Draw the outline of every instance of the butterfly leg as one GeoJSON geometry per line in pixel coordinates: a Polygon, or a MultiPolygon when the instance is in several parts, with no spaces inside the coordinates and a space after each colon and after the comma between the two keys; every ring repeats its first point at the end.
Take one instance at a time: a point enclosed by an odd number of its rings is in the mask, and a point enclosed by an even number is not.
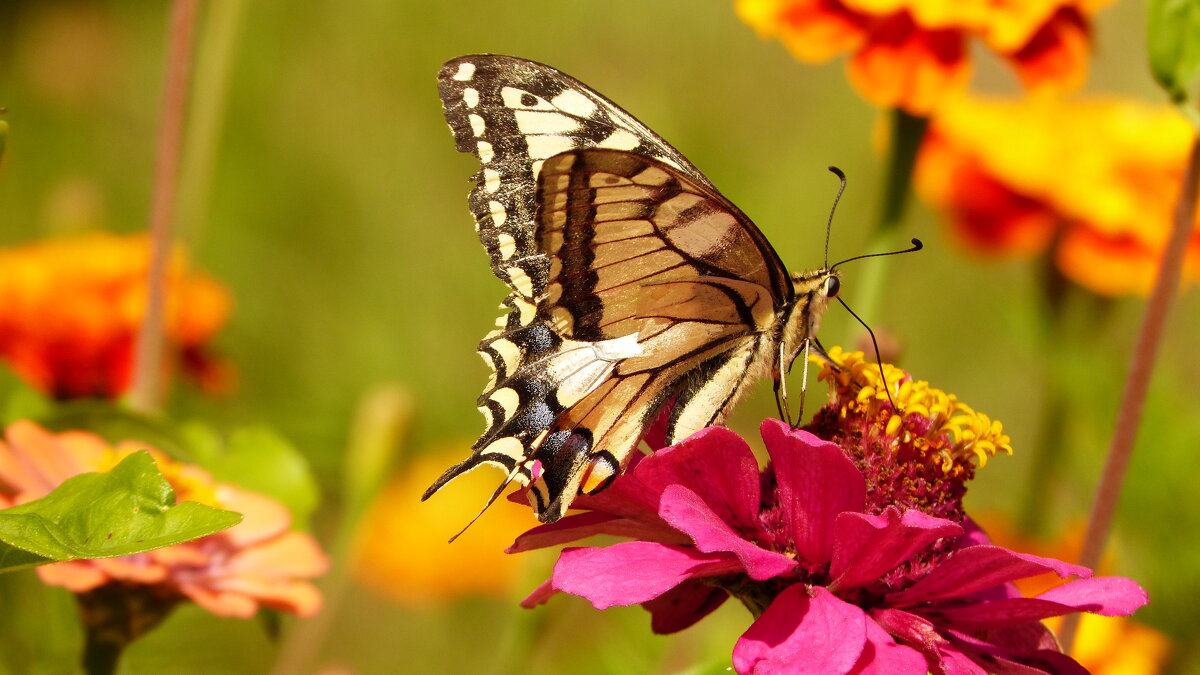
{"type": "Polygon", "coordinates": [[[779,347],[778,359],[774,384],[774,392],[778,411],[782,420],[787,422],[790,426],[793,425],[787,398],[787,373],[790,371],[791,363],[785,370],[784,365],[785,359],[784,346],[781,340],[779,347]]]}
{"type": "Polygon", "coordinates": [[[802,379],[798,417],[796,423],[792,425],[795,429],[803,420],[803,415],[805,404],[805,399],[807,388],[807,382],[809,366],[809,362],[812,340],[805,338],[804,343],[802,373],[802,379]]]}

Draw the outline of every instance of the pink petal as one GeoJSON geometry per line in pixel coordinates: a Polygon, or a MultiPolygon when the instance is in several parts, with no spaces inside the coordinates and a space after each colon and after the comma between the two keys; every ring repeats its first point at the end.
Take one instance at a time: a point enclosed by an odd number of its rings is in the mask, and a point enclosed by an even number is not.
{"type": "Polygon", "coordinates": [[[1148,603],[1148,593],[1135,582],[1127,578],[1113,576],[1074,580],[1038,595],[1037,599],[1055,602],[1071,606],[1077,611],[1084,611],[1105,616],[1127,616],[1148,603]]]}
{"type": "Polygon", "coordinates": [[[1147,593],[1134,582],[1122,577],[1101,577],[1073,581],[1046,592],[1036,598],[1016,598],[956,607],[922,609],[920,613],[959,630],[981,630],[1012,626],[1079,611],[1084,611],[1109,616],[1127,616],[1148,602],[1147,593]]]}
{"type": "Polygon", "coordinates": [[[278,500],[260,493],[242,489],[232,484],[218,484],[215,489],[215,494],[219,504],[224,508],[243,514],[243,521],[220,534],[236,547],[245,547],[274,538],[288,531],[291,524],[291,512],[278,500]]]}
{"type": "Polygon", "coordinates": [[[1052,631],[1041,622],[1031,622],[1023,624],[985,631],[983,636],[989,643],[1007,648],[1028,651],[1034,651],[1050,649],[1056,651],[1059,647],[1057,639],[1052,631]]]}
{"type": "Polygon", "coordinates": [[[1054,616],[1058,616],[1076,611],[1071,607],[1053,602],[1048,602],[1032,598],[1017,598],[957,607],[936,607],[916,609],[920,614],[943,626],[949,626],[962,631],[986,630],[1013,626],[1054,616]]]}
{"type": "Polygon", "coordinates": [[[941,663],[941,650],[950,643],[946,637],[937,632],[937,627],[927,619],[902,610],[892,609],[872,609],[869,617],[887,632],[903,643],[917,650],[933,663],[941,663]]]}
{"type": "Polygon", "coordinates": [[[775,673],[825,675],[852,672],[867,643],[867,618],[859,608],[842,601],[822,587],[813,587],[811,591],[802,584],[793,584],[782,591],[737,642],[733,654],[734,669],[741,675],[770,675],[775,673]]]}
{"type": "Polygon", "coordinates": [[[271,540],[233,552],[225,562],[224,574],[243,574],[276,578],[294,577],[301,578],[311,578],[323,575],[328,571],[330,564],[329,558],[321,549],[315,538],[305,532],[289,531],[271,540]]]}
{"type": "Polygon", "coordinates": [[[1092,573],[1086,568],[1047,558],[1018,553],[996,546],[972,546],[954,551],[945,561],[909,588],[886,596],[886,604],[895,607],[903,607],[933,600],[963,596],[1017,579],[1033,576],[1052,571],[1065,578],[1070,575],[1088,577],[1092,573]]]}
{"type": "Polygon", "coordinates": [[[965,548],[969,546],[984,545],[991,545],[992,542],[989,536],[970,516],[965,516],[960,523],[964,530],[964,535],[960,538],[958,548],[965,548]]]}
{"type": "Polygon", "coordinates": [[[198,586],[185,586],[180,590],[190,599],[202,608],[218,616],[246,619],[252,618],[258,611],[259,605],[254,599],[239,593],[198,586]]]}
{"type": "Polygon", "coordinates": [[[547,579],[522,600],[519,604],[522,608],[530,609],[545,603],[554,595],[558,592],[553,587],[553,579],[547,579]]]}
{"type": "Polygon", "coordinates": [[[627,472],[618,476],[609,487],[593,495],[579,494],[572,503],[572,508],[602,512],[648,523],[658,523],[657,508],[659,490],[652,489],[637,479],[636,467],[633,472],[627,472]]]}
{"type": "Polygon", "coordinates": [[[692,542],[687,536],[667,526],[655,516],[652,523],[621,517],[607,513],[592,511],[570,514],[553,523],[538,526],[520,535],[505,552],[516,553],[554,546],[600,534],[625,537],[632,539],[684,545],[692,542]]]}
{"type": "Polygon", "coordinates": [[[832,591],[863,586],[876,580],[940,538],[960,535],[963,529],[951,521],[934,517],[912,509],[901,512],[896,506],[888,506],[882,514],[875,516],[844,511],[835,518],[833,559],[829,574],[835,580],[829,586],[832,591]]]}
{"type": "Polygon", "coordinates": [[[993,675],[972,660],[966,655],[952,648],[943,650],[939,655],[938,662],[942,670],[933,672],[939,672],[945,675],[993,675]]]}
{"type": "Polygon", "coordinates": [[[76,593],[80,593],[92,590],[113,580],[110,576],[87,560],[76,560],[48,564],[37,567],[36,571],[42,582],[48,585],[59,586],[76,593]]]}
{"type": "Polygon", "coordinates": [[[924,656],[914,649],[897,643],[890,634],[875,622],[867,620],[866,625],[866,644],[858,661],[850,672],[856,675],[905,675],[910,673],[914,675],[923,675],[929,671],[929,666],[924,656]]]}
{"type": "Polygon", "coordinates": [[[1089,675],[1089,671],[1069,656],[1056,651],[1043,650],[1011,658],[993,655],[987,660],[990,672],[1000,675],[1089,675]]]}
{"type": "Polygon", "coordinates": [[[656,417],[654,422],[647,427],[642,439],[649,447],[652,451],[656,451],[660,450],[666,446],[666,435],[669,427],[670,415],[675,402],[673,397],[661,410],[656,417]]]}
{"type": "Polygon", "coordinates": [[[555,566],[552,578],[554,589],[583,597],[599,610],[614,606],[640,604],[658,597],[688,579],[725,574],[741,571],[741,564],[731,554],[704,554],[692,548],[637,541],[620,543],[604,548],[569,548],[563,550],[555,566]]]}
{"type": "Polygon", "coordinates": [[[807,431],[794,430],[782,421],[769,419],[762,423],[760,430],[773,463],[781,506],[786,520],[791,526],[794,543],[799,557],[806,562],[820,564],[829,562],[832,557],[834,521],[837,515],[843,511],[861,512],[865,502],[865,483],[863,477],[837,445],[821,440],[807,431]]]}
{"type": "Polygon", "coordinates": [[[664,490],[660,503],[660,516],[674,527],[690,536],[698,550],[705,553],[729,552],[737,556],[748,575],[754,580],[763,580],[788,573],[795,568],[796,562],[788,556],[761,548],[737,533],[713,511],[701,497],[682,485],[670,485],[664,490]]]}
{"type": "MultiPolygon", "coordinates": [[[[1057,644],[1047,649],[1014,649],[971,635],[950,630],[953,645],[945,650],[946,662],[955,665],[946,672],[983,673],[1002,675],[1087,675],[1088,671],[1070,657],[1058,651],[1057,644]]],[[[995,632],[987,632],[989,638],[995,632]]]]}
{"type": "Polygon", "coordinates": [[[646,602],[642,606],[652,614],[651,629],[656,634],[668,634],[680,631],[692,625],[721,605],[729,596],[727,592],[698,579],[688,579],[657,598],[646,602]]]}
{"type": "Polygon", "coordinates": [[[723,427],[709,427],[699,431],[675,446],[658,451],[639,464],[636,477],[652,490],[659,493],[671,485],[682,485],[701,497],[720,518],[741,531],[752,532],[760,527],[758,519],[761,497],[761,483],[758,462],[748,445],[740,436],[723,427]]]}

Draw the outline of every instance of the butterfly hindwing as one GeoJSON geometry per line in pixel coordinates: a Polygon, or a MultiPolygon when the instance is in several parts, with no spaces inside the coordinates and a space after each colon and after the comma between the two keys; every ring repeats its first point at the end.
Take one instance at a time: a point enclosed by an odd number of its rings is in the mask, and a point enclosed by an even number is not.
{"type": "Polygon", "coordinates": [[[538,246],[553,261],[546,296],[539,308],[539,317],[574,347],[571,369],[556,367],[542,376],[556,386],[556,401],[561,410],[546,439],[530,455],[544,467],[543,479],[532,487],[541,516],[553,518],[588,477],[588,467],[598,463],[604,472],[592,479],[597,483],[627,462],[651,417],[672,397],[676,413],[667,437],[693,433],[722,415],[742,391],[748,369],[775,324],[777,308],[791,300],[791,288],[779,259],[747,217],[711,187],[695,183],[684,173],[654,159],[626,152],[594,149],[563,153],[546,160],[539,176],[538,246]]]}

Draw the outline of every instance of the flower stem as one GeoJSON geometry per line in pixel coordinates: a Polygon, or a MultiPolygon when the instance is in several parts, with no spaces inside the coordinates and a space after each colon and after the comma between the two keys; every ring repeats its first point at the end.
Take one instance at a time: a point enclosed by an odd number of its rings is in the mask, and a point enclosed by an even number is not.
{"type": "Polygon", "coordinates": [[[89,633],[85,640],[83,663],[83,672],[89,675],[110,675],[116,671],[124,645],[110,641],[97,639],[95,635],[89,633]]]}
{"type": "Polygon", "coordinates": [[[902,109],[897,108],[893,110],[893,133],[885,185],[884,198],[876,231],[895,230],[902,221],[909,197],[912,175],[918,151],[928,125],[928,118],[911,115],[902,109]]]}
{"type": "MultiPolygon", "coordinates": [[[[1195,221],[1200,178],[1200,137],[1194,139],[1175,210],[1173,225],[1147,305],[1132,356],[1129,372],[1118,411],[1116,425],[1079,559],[1081,565],[1091,568],[1097,567],[1110,531],[1117,502],[1134,444],[1149,384],[1171,303],[1178,290],[1187,246],[1195,221]]],[[[1070,653],[1078,625],[1078,613],[1065,617],[1060,636],[1061,643],[1070,653]]]]}
{"type": "MultiPolygon", "coordinates": [[[[897,107],[892,112],[891,141],[885,179],[883,200],[868,252],[878,252],[895,249],[895,235],[903,219],[909,198],[913,170],[919,148],[928,124],[928,118],[914,116],[897,107]]],[[[853,306],[859,315],[865,317],[876,317],[890,264],[890,257],[877,257],[863,261],[863,267],[854,284],[855,292],[853,306]]],[[[848,335],[843,344],[852,345],[856,343],[855,335],[848,335]]]]}
{"type": "Polygon", "coordinates": [[[172,611],[178,600],[160,597],[152,587],[133,587],[112,582],[75,595],[85,635],[85,645],[82,663],[86,675],[109,675],[116,672],[124,649],[135,640],[161,623],[172,611]]]}
{"type": "Polygon", "coordinates": [[[188,242],[195,242],[203,229],[206,218],[207,198],[212,181],[231,78],[243,21],[245,0],[209,0],[202,30],[196,50],[195,63],[195,76],[184,151],[187,162],[180,167],[176,220],[180,238],[188,242]]]}
{"type": "Polygon", "coordinates": [[[180,158],[180,151],[191,68],[198,0],[172,0],[167,39],[167,60],[150,216],[151,246],[147,285],[146,306],[139,332],[134,359],[132,382],[128,397],[129,407],[141,412],[152,412],[160,407],[165,388],[163,357],[165,350],[165,296],[166,272],[171,248],[173,211],[180,158]]]}

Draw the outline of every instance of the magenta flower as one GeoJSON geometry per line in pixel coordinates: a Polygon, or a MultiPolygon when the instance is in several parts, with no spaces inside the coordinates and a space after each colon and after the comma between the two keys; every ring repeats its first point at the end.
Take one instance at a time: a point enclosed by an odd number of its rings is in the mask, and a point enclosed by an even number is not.
{"type": "Polygon", "coordinates": [[[639,603],[651,613],[653,631],[667,634],[690,626],[733,595],[757,617],[732,650],[737,673],[1066,673],[1086,671],[1063,653],[1041,619],[1078,611],[1125,616],[1148,602],[1145,592],[1131,580],[1119,577],[1090,578],[1091,570],[1051,559],[1022,554],[993,545],[961,510],[961,481],[947,479],[943,490],[921,475],[930,470],[953,472],[939,460],[910,468],[902,481],[886,459],[929,445],[902,439],[907,425],[929,428],[930,415],[913,414],[901,424],[882,422],[877,437],[859,433],[860,447],[848,450],[775,420],[766,420],[760,429],[772,463],[762,472],[746,442],[726,428],[707,428],[679,444],[645,457],[600,494],[579,496],[573,506],[584,511],[526,532],[510,547],[510,553],[565,543],[596,534],[619,535],[633,540],[607,546],[563,549],[551,578],[522,602],[530,608],[559,591],[585,597],[598,609],[639,603]],[[1051,571],[1075,579],[1034,598],[1021,598],[1010,581],[1051,571]],[[879,454],[868,471],[855,467],[865,447],[879,454]],[[951,517],[935,517],[905,504],[920,503],[951,517]]]}

